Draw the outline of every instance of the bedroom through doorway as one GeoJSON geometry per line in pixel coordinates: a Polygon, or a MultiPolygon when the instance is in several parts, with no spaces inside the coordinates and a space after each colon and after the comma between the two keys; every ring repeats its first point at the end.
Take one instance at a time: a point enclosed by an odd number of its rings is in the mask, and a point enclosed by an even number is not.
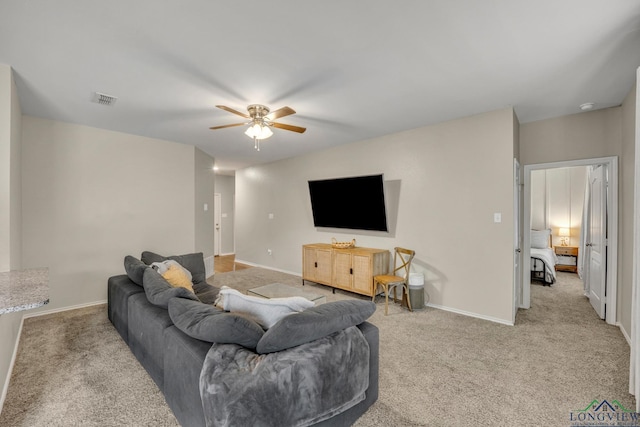
{"type": "Polygon", "coordinates": [[[617,268],[617,158],[611,157],[533,165],[525,165],[524,170],[524,193],[523,260],[531,259],[524,263],[522,295],[520,308],[529,309],[532,304],[531,286],[562,286],[563,280],[558,280],[558,275],[582,283],[583,291],[598,315],[609,323],[616,324],[617,268]]]}

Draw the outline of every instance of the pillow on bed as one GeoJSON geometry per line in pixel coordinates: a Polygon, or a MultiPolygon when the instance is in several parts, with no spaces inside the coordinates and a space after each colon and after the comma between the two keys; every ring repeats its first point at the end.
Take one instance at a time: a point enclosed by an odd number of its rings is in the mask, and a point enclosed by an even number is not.
{"type": "Polygon", "coordinates": [[[531,230],[531,248],[545,249],[550,247],[549,244],[550,240],[551,230],[547,229],[545,230],[531,230]]]}

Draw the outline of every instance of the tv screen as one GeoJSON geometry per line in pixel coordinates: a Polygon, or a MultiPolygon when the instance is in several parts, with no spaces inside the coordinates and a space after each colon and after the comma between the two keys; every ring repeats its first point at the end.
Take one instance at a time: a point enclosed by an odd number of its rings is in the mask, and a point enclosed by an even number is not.
{"type": "Polygon", "coordinates": [[[308,181],[314,223],[315,227],[338,228],[378,231],[388,231],[385,205],[383,175],[377,175],[308,181]]]}

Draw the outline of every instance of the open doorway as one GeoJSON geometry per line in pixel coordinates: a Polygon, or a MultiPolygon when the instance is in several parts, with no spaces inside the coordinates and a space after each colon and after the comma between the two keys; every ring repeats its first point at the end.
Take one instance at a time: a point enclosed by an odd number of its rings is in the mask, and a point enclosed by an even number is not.
{"type": "MultiPolygon", "coordinates": [[[[531,256],[531,236],[530,229],[541,228],[550,228],[555,240],[552,244],[560,244],[561,237],[570,242],[583,248],[582,262],[592,266],[586,274],[587,285],[594,280],[600,280],[602,292],[589,297],[598,313],[596,305],[601,306],[602,313],[607,323],[616,324],[617,280],[617,204],[618,184],[617,157],[602,158],[568,161],[524,166],[523,259],[528,261],[523,262],[522,287],[520,308],[528,309],[531,305],[531,272],[528,267],[531,256]],[[541,223],[540,212],[532,212],[533,198],[532,185],[538,171],[577,167],[587,167],[598,172],[604,181],[599,188],[603,189],[588,201],[592,205],[599,196],[603,210],[600,215],[600,240],[596,242],[586,241],[581,242],[578,236],[597,236],[596,230],[584,231],[573,230],[571,226],[571,212],[564,220],[567,224],[551,223],[549,212],[544,212],[546,223],[541,223]],[[571,241],[572,234],[576,237],[571,241]]],[[[591,289],[585,288],[586,293],[599,288],[591,284],[591,289]]],[[[597,212],[591,210],[592,219],[597,212]]]]}

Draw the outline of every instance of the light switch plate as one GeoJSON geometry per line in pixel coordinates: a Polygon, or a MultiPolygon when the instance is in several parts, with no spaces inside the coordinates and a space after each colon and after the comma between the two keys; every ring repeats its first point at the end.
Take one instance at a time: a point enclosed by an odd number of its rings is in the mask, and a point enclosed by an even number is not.
{"type": "Polygon", "coordinates": [[[501,223],[501,213],[494,213],[494,223],[501,223]]]}

